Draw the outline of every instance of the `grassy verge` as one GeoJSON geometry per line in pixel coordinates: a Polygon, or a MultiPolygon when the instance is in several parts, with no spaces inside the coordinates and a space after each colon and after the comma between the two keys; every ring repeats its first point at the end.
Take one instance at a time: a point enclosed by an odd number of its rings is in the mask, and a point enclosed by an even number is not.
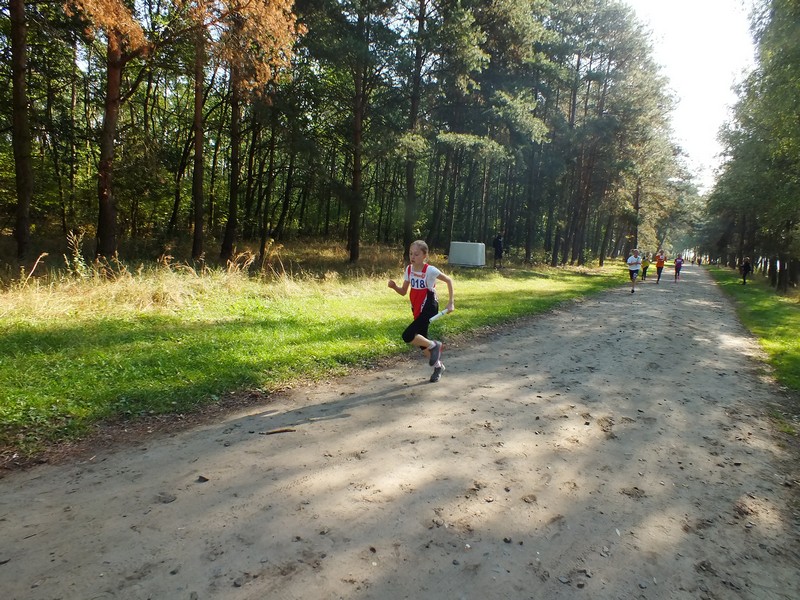
{"type": "MultiPolygon", "coordinates": [[[[737,313],[743,324],[753,333],[768,356],[769,362],[774,369],[774,375],[780,384],[795,392],[800,392],[800,301],[797,295],[783,296],[776,294],[763,277],[756,276],[746,285],[742,285],[741,280],[736,270],[712,267],[710,272],[719,285],[734,301],[737,313]]],[[[796,428],[786,420],[773,414],[781,430],[797,434],[796,428]]]]}
{"type": "MultiPolygon", "coordinates": [[[[170,413],[185,413],[228,392],[245,389],[276,390],[300,380],[317,379],[344,372],[349,366],[408,351],[399,335],[410,320],[409,302],[386,287],[389,275],[377,272],[305,274],[258,279],[230,271],[207,272],[201,276],[190,270],[162,267],[151,272],[127,273],[114,279],[94,278],[27,284],[0,294],[0,382],[0,447],[26,454],[34,453],[48,444],[79,437],[98,421],[170,413]]],[[[542,269],[466,270],[444,268],[455,280],[457,313],[437,322],[432,331],[443,338],[547,310],[560,302],[621,284],[620,266],[599,270],[542,269]]],[[[399,279],[400,265],[389,274],[399,279]]]]}

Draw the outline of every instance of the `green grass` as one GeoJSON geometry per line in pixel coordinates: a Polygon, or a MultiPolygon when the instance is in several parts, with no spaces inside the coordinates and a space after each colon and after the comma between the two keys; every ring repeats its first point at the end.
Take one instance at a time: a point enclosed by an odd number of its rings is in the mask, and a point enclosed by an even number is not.
{"type": "MultiPolygon", "coordinates": [[[[170,413],[185,414],[230,392],[253,389],[271,392],[304,380],[316,380],[345,372],[350,367],[408,351],[399,334],[410,321],[409,302],[386,287],[387,279],[400,277],[400,265],[385,274],[379,260],[366,271],[337,272],[324,265],[315,272],[302,266],[290,275],[254,278],[237,271],[209,271],[200,276],[191,270],[165,266],[148,272],[124,273],[114,279],[96,278],[33,280],[0,293],[0,447],[25,454],[38,452],[48,444],[80,437],[96,422],[170,413]]],[[[546,311],[562,302],[622,284],[624,267],[616,263],[599,270],[516,268],[502,270],[446,268],[455,281],[457,312],[437,322],[432,331],[445,339],[546,311]]],[[[778,296],[756,276],[751,286],[743,286],[733,270],[711,269],[712,274],[734,300],[741,320],[757,336],[768,355],[778,380],[789,389],[800,390],[800,306],[797,299],[778,296]]],[[[446,286],[440,292],[446,301],[446,286]]]]}
{"type": "MultiPolygon", "coordinates": [[[[125,274],[113,280],[94,278],[43,283],[31,282],[0,294],[0,447],[26,454],[35,453],[50,443],[77,438],[99,421],[169,413],[184,414],[229,392],[248,389],[273,391],[303,380],[314,380],[345,372],[349,367],[408,350],[399,335],[411,319],[409,301],[387,288],[388,278],[400,278],[400,266],[388,275],[363,273],[280,276],[265,279],[248,277],[240,272],[211,272],[201,276],[188,269],[161,268],[149,273],[125,274]]],[[[455,281],[456,312],[432,326],[438,337],[454,336],[547,310],[564,301],[620,285],[620,265],[597,270],[555,269],[462,270],[445,268],[455,281]]],[[[446,302],[446,286],[441,286],[442,301],[446,302]]]]}
{"type": "Polygon", "coordinates": [[[746,285],[742,285],[740,276],[732,269],[710,268],[711,274],[724,291],[733,299],[739,319],[757,338],[768,357],[769,362],[779,383],[796,392],[800,390],[800,303],[796,294],[787,296],[777,295],[763,277],[756,275],[746,285]]]}

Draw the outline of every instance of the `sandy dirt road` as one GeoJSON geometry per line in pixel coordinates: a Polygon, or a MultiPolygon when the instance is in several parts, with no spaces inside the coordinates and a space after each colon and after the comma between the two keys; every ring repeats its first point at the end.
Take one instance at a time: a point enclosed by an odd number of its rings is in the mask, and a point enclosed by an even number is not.
{"type": "Polygon", "coordinates": [[[634,295],[625,286],[485,336],[445,345],[446,373],[439,384],[428,384],[429,368],[415,356],[386,367],[291,391],[215,423],[57,464],[8,473],[0,481],[0,594],[5,599],[421,599],[795,599],[800,588],[800,527],[797,454],[773,432],[767,413],[783,399],[765,377],[756,346],[738,323],[728,302],[701,268],[686,266],[682,281],[644,282],[634,295]]]}

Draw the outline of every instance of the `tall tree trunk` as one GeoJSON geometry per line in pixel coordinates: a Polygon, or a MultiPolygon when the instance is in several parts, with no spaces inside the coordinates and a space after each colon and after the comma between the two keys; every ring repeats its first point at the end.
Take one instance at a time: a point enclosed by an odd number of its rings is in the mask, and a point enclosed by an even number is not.
{"type": "Polygon", "coordinates": [[[633,248],[638,248],[638,240],[640,216],[642,193],[642,181],[640,177],[637,180],[634,201],[635,220],[634,224],[633,241],[632,239],[633,248]]]}
{"type": "Polygon", "coordinates": [[[538,172],[541,167],[541,160],[538,159],[539,155],[536,145],[530,148],[530,158],[527,162],[527,173],[525,194],[526,198],[525,229],[525,262],[531,264],[536,235],[536,231],[538,220],[538,212],[539,208],[537,199],[536,186],[538,179],[538,172]]]}
{"type": "Polygon", "coordinates": [[[737,242],[737,257],[740,264],[742,260],[747,254],[745,250],[747,223],[747,215],[743,210],[738,221],[739,229],[739,233],[737,242]]]}
{"type": "Polygon", "coordinates": [[[602,267],[604,263],[612,233],[613,227],[613,215],[609,215],[606,224],[602,242],[598,253],[599,261],[599,266],[602,267]]]}
{"type": "Polygon", "coordinates": [[[194,158],[192,180],[193,216],[194,231],[193,235],[192,256],[193,260],[200,260],[203,256],[204,234],[203,228],[204,224],[204,135],[205,131],[203,115],[204,97],[203,89],[204,81],[204,70],[206,58],[205,31],[199,28],[195,38],[194,73],[194,110],[193,119],[194,141],[194,158]]]}
{"type": "Polygon", "coordinates": [[[778,257],[774,255],[769,258],[768,273],[769,282],[771,287],[775,287],[777,290],[778,278],[778,257]]]}
{"type": "Polygon", "coordinates": [[[552,247],[552,255],[551,259],[550,266],[554,267],[558,266],[559,249],[561,246],[562,239],[561,234],[561,226],[557,225],[555,229],[554,237],[552,247]]]}
{"type": "Polygon", "coordinates": [[[554,248],[554,253],[561,253],[560,263],[562,266],[566,264],[568,259],[568,254],[569,242],[575,218],[575,190],[576,168],[571,168],[564,176],[564,185],[562,191],[564,199],[559,210],[560,216],[565,224],[562,228],[561,234],[556,241],[554,248]],[[561,212],[566,209],[566,216],[561,212]]]}
{"type": "Polygon", "coordinates": [[[791,258],[789,265],[789,285],[793,287],[798,287],[800,284],[800,261],[796,258],[791,258]]]}
{"type": "Polygon", "coordinates": [[[281,240],[284,236],[284,232],[291,202],[294,183],[294,174],[296,154],[296,150],[291,147],[290,152],[289,164],[287,169],[281,212],[275,230],[275,238],[281,240]]]}
{"type": "Polygon", "coordinates": [[[266,256],[266,249],[268,241],[272,234],[269,219],[269,203],[272,197],[275,178],[275,154],[277,143],[278,118],[274,103],[271,110],[270,133],[269,148],[268,153],[267,184],[264,196],[263,206],[260,227],[260,242],[258,263],[261,270],[265,266],[266,256]]]}
{"type": "Polygon", "coordinates": [[[12,141],[15,164],[15,175],[17,198],[16,221],[14,235],[17,245],[17,256],[23,259],[27,254],[30,243],[30,210],[33,192],[33,177],[31,161],[31,137],[28,116],[28,104],[26,74],[27,70],[27,30],[24,0],[9,0],[9,7],[11,22],[12,84],[12,141]]]}
{"type": "Polygon", "coordinates": [[[478,162],[472,157],[469,162],[469,170],[463,184],[461,193],[457,197],[451,221],[450,236],[450,243],[455,237],[457,241],[470,241],[466,234],[466,225],[471,213],[472,202],[470,198],[475,178],[480,166],[478,162]]]}
{"type": "MultiPolygon", "coordinates": [[[[418,130],[419,109],[421,97],[421,78],[424,55],[423,41],[427,16],[427,0],[418,0],[418,11],[416,16],[417,24],[417,34],[415,40],[415,51],[414,66],[412,75],[409,120],[409,131],[413,134],[418,130]]],[[[409,153],[406,158],[406,200],[404,214],[403,234],[404,256],[408,257],[408,250],[414,239],[414,224],[416,219],[417,203],[416,180],[416,158],[409,153]]]]}
{"type": "Polygon", "coordinates": [[[77,42],[73,37],[72,42],[72,52],[70,102],[69,145],[69,185],[70,189],[66,223],[67,227],[64,232],[65,236],[68,230],[75,222],[76,185],[77,163],[76,126],[76,118],[78,87],[78,73],[77,42]]]}
{"type": "MultiPolygon", "coordinates": [[[[177,229],[180,211],[182,181],[189,163],[189,159],[193,146],[196,141],[196,135],[192,129],[185,140],[178,166],[176,170],[173,198],[173,206],[167,229],[167,235],[171,236],[175,233],[177,229]]],[[[194,126],[194,116],[193,118],[193,128],[194,126]]]]}
{"type": "Polygon", "coordinates": [[[596,152],[594,148],[587,149],[588,156],[583,163],[584,163],[579,184],[579,200],[572,242],[571,255],[571,264],[577,263],[581,267],[585,262],[585,242],[587,225],[595,181],[594,171],[596,159],[596,152]]]}
{"type": "Polygon", "coordinates": [[[45,138],[45,145],[49,150],[52,158],[53,169],[58,192],[62,233],[67,234],[66,197],[62,165],[58,142],[59,136],[57,131],[53,114],[53,108],[56,101],[56,91],[53,79],[48,79],[45,84],[46,90],[46,100],[45,111],[47,127],[47,134],[45,138]]]}
{"type": "MultiPolygon", "coordinates": [[[[309,200],[311,192],[311,180],[306,179],[301,189],[299,196],[299,207],[297,219],[298,225],[298,233],[301,235],[312,235],[316,232],[313,226],[306,222],[306,212],[309,204],[309,200]]],[[[313,181],[313,173],[311,177],[313,181]]]]}
{"type": "Polygon", "coordinates": [[[375,183],[375,201],[378,206],[378,211],[376,227],[376,240],[380,241],[385,221],[388,216],[388,200],[391,196],[392,190],[387,188],[389,185],[389,170],[390,166],[388,161],[383,161],[382,164],[376,165],[374,172],[374,177],[377,181],[375,183]],[[383,170],[382,176],[378,176],[383,170]]]}
{"type": "Polygon", "coordinates": [[[397,238],[393,233],[394,227],[394,218],[396,215],[397,198],[399,198],[402,185],[400,182],[401,173],[399,169],[395,168],[392,172],[392,182],[389,191],[389,196],[387,210],[388,216],[385,222],[383,238],[377,238],[382,240],[386,245],[397,238]]]}
{"type": "Polygon", "coordinates": [[[258,162],[256,159],[256,154],[259,148],[260,136],[262,127],[258,110],[251,110],[251,135],[247,158],[243,224],[243,236],[245,240],[252,240],[256,229],[253,213],[256,202],[256,166],[258,162]]]}
{"type": "MultiPolygon", "coordinates": [[[[367,95],[366,88],[366,73],[367,65],[365,56],[360,55],[354,70],[353,125],[352,139],[353,143],[353,160],[352,181],[350,195],[348,238],[349,262],[354,263],[358,261],[360,252],[361,216],[363,209],[363,191],[362,187],[363,167],[363,129],[366,116],[367,95]]],[[[357,29],[360,39],[366,39],[366,17],[361,12],[358,16],[357,29]]]]}
{"type": "Polygon", "coordinates": [[[555,219],[556,218],[555,214],[556,194],[552,192],[548,194],[548,209],[543,248],[547,252],[551,252],[554,247],[553,237],[554,235],[554,230],[556,226],[555,219]]]}
{"type": "MultiPolygon", "coordinates": [[[[460,177],[463,160],[463,151],[457,150],[455,154],[454,167],[452,171],[452,179],[450,185],[446,207],[445,238],[445,246],[448,250],[452,241],[457,194],[460,182],[460,177]]],[[[435,238],[435,246],[441,246],[441,236],[435,238]]]]}
{"type": "MultiPolygon", "coordinates": [[[[487,212],[487,207],[489,196],[489,186],[492,170],[492,161],[489,159],[484,160],[482,181],[480,202],[475,221],[476,226],[475,239],[479,241],[483,241],[489,238],[487,212]]],[[[502,230],[504,224],[499,222],[498,227],[502,230]]]]}
{"type": "Polygon", "coordinates": [[[113,177],[114,144],[121,102],[121,81],[124,64],[122,49],[122,34],[114,29],[108,32],[107,52],[106,93],[102,129],[100,139],[100,156],[98,168],[98,219],[96,257],[112,257],[117,251],[116,223],[117,219],[117,208],[113,193],[112,181],[113,177]]]}
{"type": "Polygon", "coordinates": [[[445,164],[440,167],[441,157],[441,152],[436,152],[432,158],[432,168],[434,171],[433,196],[433,204],[427,237],[429,244],[438,245],[442,221],[444,212],[445,200],[452,162],[453,149],[448,147],[444,153],[445,164]]]}
{"type": "Polygon", "coordinates": [[[154,74],[152,70],[148,70],[146,78],[146,83],[142,105],[142,130],[144,133],[144,139],[146,143],[155,137],[155,126],[150,105],[151,98],[154,94],[153,90],[154,86],[154,74]]]}
{"type": "Polygon", "coordinates": [[[781,253],[779,256],[780,265],[776,285],[776,292],[786,294],[789,288],[789,255],[785,253],[781,253]]]}
{"type": "MultiPolygon", "coordinates": [[[[324,195],[325,202],[323,235],[326,239],[330,235],[331,215],[333,196],[333,190],[331,185],[326,185],[324,195]]],[[[331,182],[335,181],[336,165],[336,154],[334,151],[331,155],[330,166],[328,172],[328,177],[331,182]]]]}
{"type": "Polygon", "coordinates": [[[240,123],[240,94],[239,69],[236,64],[231,64],[231,123],[230,127],[231,137],[230,179],[229,194],[229,206],[228,217],[221,248],[220,259],[225,263],[232,259],[238,223],[239,169],[240,171],[239,146],[241,142],[240,123]]]}
{"type": "Polygon", "coordinates": [[[225,125],[225,120],[224,115],[228,112],[223,109],[216,135],[212,157],[210,174],[209,189],[208,222],[208,229],[215,233],[217,225],[216,192],[216,187],[217,175],[221,142],[225,125]]]}

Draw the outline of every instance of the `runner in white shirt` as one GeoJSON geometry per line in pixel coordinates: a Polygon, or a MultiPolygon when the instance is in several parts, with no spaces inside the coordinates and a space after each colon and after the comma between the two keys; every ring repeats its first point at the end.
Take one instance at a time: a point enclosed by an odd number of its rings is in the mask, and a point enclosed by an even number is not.
{"type": "Polygon", "coordinates": [[[635,287],[642,261],[640,254],[638,249],[633,249],[631,256],[627,259],[627,263],[629,270],[629,274],[631,282],[631,293],[635,293],[635,287]]]}

